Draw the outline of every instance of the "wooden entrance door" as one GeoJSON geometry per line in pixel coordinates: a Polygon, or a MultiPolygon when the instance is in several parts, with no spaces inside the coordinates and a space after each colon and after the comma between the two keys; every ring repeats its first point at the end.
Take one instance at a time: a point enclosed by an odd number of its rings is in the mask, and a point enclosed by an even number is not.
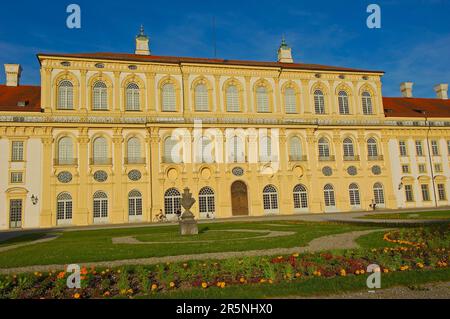
{"type": "Polygon", "coordinates": [[[248,204],[248,197],[247,188],[246,184],[240,181],[239,181],[232,183],[231,190],[232,208],[232,212],[233,216],[247,216],[249,215],[248,204]]]}

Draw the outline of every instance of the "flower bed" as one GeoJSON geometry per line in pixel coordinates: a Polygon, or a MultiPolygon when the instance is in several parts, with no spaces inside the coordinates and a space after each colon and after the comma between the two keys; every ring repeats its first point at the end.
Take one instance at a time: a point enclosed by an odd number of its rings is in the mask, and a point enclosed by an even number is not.
{"type": "Polygon", "coordinates": [[[398,230],[385,234],[384,240],[400,244],[396,247],[390,248],[350,250],[334,254],[329,252],[298,254],[287,256],[263,257],[252,257],[240,259],[230,259],[219,261],[195,261],[184,263],[170,263],[151,266],[131,266],[113,269],[81,269],[81,289],[67,289],[66,282],[69,274],[62,272],[24,274],[0,277],[0,298],[110,298],[115,297],[132,298],[138,295],[159,294],[180,289],[190,289],[194,288],[207,289],[214,287],[220,289],[236,285],[273,284],[289,281],[297,281],[313,277],[359,276],[364,275],[369,264],[378,264],[384,273],[399,271],[444,268],[448,267],[448,229],[426,229],[398,230]]]}

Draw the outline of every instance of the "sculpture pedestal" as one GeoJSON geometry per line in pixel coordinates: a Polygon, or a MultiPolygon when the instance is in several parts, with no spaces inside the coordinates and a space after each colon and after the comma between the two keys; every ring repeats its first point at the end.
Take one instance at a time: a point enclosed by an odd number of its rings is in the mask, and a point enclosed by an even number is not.
{"type": "Polygon", "coordinates": [[[198,235],[198,225],[193,214],[191,212],[187,211],[186,212],[182,214],[180,222],[180,231],[182,236],[189,235],[198,235]]]}

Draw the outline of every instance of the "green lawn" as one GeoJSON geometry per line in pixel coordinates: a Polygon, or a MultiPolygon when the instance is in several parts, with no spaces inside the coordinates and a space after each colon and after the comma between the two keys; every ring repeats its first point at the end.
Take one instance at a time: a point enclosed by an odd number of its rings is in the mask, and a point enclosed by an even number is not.
{"type": "Polygon", "coordinates": [[[278,222],[215,223],[200,225],[200,232],[205,232],[201,236],[214,241],[198,243],[193,242],[192,237],[180,237],[179,232],[179,226],[169,226],[119,229],[89,230],[64,232],[60,238],[49,242],[23,247],[0,253],[0,267],[5,268],[34,265],[65,264],[128,259],[214,252],[241,251],[261,249],[297,247],[307,245],[312,239],[328,235],[368,229],[368,226],[362,226],[328,223],[315,223],[282,221],[278,222]],[[158,243],[146,245],[112,244],[112,237],[134,236],[145,240],[180,241],[176,244],[158,243]],[[266,230],[289,231],[295,232],[294,235],[272,238],[250,238],[248,237],[264,235],[266,230]],[[260,234],[244,232],[232,233],[216,231],[226,229],[248,229],[261,230],[260,234]],[[233,238],[244,237],[247,239],[235,240],[224,240],[233,238]]]}
{"type": "Polygon", "coordinates": [[[431,211],[427,212],[421,212],[395,213],[389,214],[391,213],[379,214],[368,215],[358,218],[363,219],[407,219],[416,220],[425,219],[423,220],[430,219],[450,219],[450,211],[431,211]]]}

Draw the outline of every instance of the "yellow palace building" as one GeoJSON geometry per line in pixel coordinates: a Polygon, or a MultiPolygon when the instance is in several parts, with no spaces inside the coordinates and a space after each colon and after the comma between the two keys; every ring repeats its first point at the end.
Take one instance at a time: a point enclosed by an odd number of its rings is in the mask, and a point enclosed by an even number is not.
{"type": "Polygon", "coordinates": [[[184,187],[188,187],[198,201],[192,210],[199,219],[310,213],[324,213],[369,210],[375,203],[377,209],[447,206],[450,171],[450,105],[445,84],[436,85],[437,99],[412,98],[412,83],[403,83],[401,98],[382,98],[382,72],[293,62],[289,46],[283,41],[279,49],[277,62],[238,61],[217,59],[153,56],[149,49],[149,40],[142,30],[137,37],[135,54],[100,53],[82,54],[38,54],[41,71],[41,86],[20,86],[21,66],[6,63],[6,85],[0,85],[0,229],[90,225],[100,223],[118,224],[154,221],[160,211],[175,219],[184,187]]]}

